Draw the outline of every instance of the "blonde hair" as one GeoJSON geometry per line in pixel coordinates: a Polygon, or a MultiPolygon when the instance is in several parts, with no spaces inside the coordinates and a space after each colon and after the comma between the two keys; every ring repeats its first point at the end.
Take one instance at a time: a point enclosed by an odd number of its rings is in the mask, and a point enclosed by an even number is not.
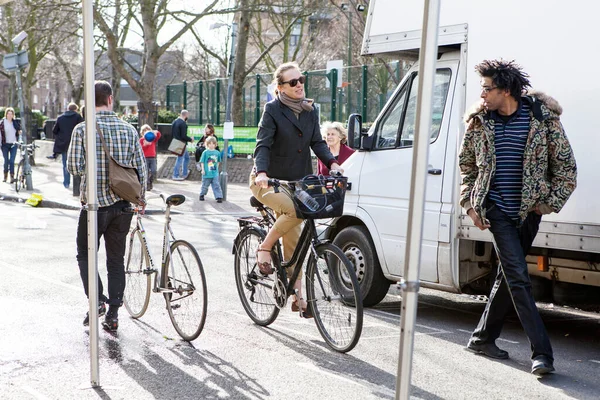
{"type": "Polygon", "coordinates": [[[146,124],[142,126],[140,130],[140,135],[142,135],[143,136],[147,131],[151,131],[153,129],[147,124],[146,124]]]}
{"type": "Polygon", "coordinates": [[[205,142],[207,145],[211,143],[217,145],[218,143],[217,139],[213,136],[210,136],[206,138],[205,142]]]}
{"type": "Polygon", "coordinates": [[[337,131],[341,139],[341,141],[342,145],[347,143],[347,131],[344,127],[342,123],[338,122],[324,122],[321,128],[321,133],[324,139],[326,139],[328,130],[333,130],[337,131]]]}
{"type": "MultiPolygon", "coordinates": [[[[276,85],[277,86],[282,84],[283,82],[283,74],[287,71],[292,69],[296,69],[300,72],[300,68],[299,65],[295,62],[287,62],[280,65],[273,74],[273,79],[272,84],[276,85]]],[[[276,95],[279,94],[278,90],[276,87],[274,91],[276,95]]]]}
{"type": "Polygon", "coordinates": [[[14,109],[11,107],[7,107],[5,110],[4,118],[6,118],[6,116],[8,112],[12,112],[13,116],[13,120],[14,118],[15,120],[16,116],[14,109]]]}

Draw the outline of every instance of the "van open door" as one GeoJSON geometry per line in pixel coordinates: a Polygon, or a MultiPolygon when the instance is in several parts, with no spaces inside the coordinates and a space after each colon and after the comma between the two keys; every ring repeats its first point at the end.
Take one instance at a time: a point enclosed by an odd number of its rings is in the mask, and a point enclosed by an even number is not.
{"type": "MultiPolygon", "coordinates": [[[[370,217],[378,229],[384,256],[381,260],[384,273],[395,276],[401,276],[403,270],[405,253],[413,149],[418,75],[415,67],[408,74],[377,120],[369,133],[369,137],[362,137],[361,144],[366,153],[362,168],[358,207],[363,209],[370,217]]],[[[443,56],[438,62],[434,90],[433,118],[430,139],[427,186],[426,194],[420,279],[433,283],[438,283],[438,244],[440,220],[442,205],[442,188],[451,105],[458,73],[459,58],[448,59],[443,56]]]]}

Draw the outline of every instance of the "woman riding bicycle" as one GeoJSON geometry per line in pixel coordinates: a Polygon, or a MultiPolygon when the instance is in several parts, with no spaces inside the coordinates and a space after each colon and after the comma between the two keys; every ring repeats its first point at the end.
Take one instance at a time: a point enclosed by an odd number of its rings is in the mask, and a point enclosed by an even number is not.
{"type": "MultiPolygon", "coordinates": [[[[280,65],[274,73],[275,99],[266,104],[259,126],[254,154],[255,165],[250,177],[250,187],[254,197],[274,211],[277,219],[259,248],[257,254],[257,263],[261,273],[267,275],[273,272],[270,253],[273,246],[279,239],[283,237],[283,260],[288,260],[293,253],[300,235],[302,219],[298,219],[292,199],[283,193],[276,193],[268,185],[269,178],[288,180],[298,180],[313,173],[311,155],[311,148],[320,160],[332,170],[342,173],[343,171],[329,150],[320,132],[318,111],[313,107],[313,100],[305,98],[304,86],[305,76],[301,74],[298,64],[293,61],[280,65]]],[[[307,305],[302,296],[300,275],[293,286],[299,296],[292,302],[292,310],[298,311],[300,306],[305,312],[307,305]]],[[[293,271],[294,265],[288,267],[288,276],[293,271]]]]}

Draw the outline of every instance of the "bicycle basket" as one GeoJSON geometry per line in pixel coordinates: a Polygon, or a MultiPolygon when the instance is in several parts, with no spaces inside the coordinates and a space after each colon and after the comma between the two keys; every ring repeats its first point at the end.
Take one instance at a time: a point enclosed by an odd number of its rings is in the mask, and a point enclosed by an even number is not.
{"type": "Polygon", "coordinates": [[[342,216],[345,194],[347,187],[347,177],[335,177],[310,175],[295,183],[293,198],[298,218],[307,219],[313,219],[330,218],[342,216]],[[309,205],[305,204],[306,200],[298,199],[299,193],[296,188],[299,188],[310,196],[311,200],[309,205]]]}

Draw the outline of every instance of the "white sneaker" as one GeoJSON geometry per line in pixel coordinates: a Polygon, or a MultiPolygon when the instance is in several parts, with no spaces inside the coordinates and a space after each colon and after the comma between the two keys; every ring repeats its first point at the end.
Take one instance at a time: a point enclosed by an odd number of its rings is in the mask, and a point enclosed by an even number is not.
{"type": "Polygon", "coordinates": [[[199,172],[201,172],[201,165],[198,161],[196,164],[196,170],[199,172]]]}
{"type": "Polygon", "coordinates": [[[181,177],[173,177],[172,180],[177,181],[182,181],[185,179],[181,177]]]}

